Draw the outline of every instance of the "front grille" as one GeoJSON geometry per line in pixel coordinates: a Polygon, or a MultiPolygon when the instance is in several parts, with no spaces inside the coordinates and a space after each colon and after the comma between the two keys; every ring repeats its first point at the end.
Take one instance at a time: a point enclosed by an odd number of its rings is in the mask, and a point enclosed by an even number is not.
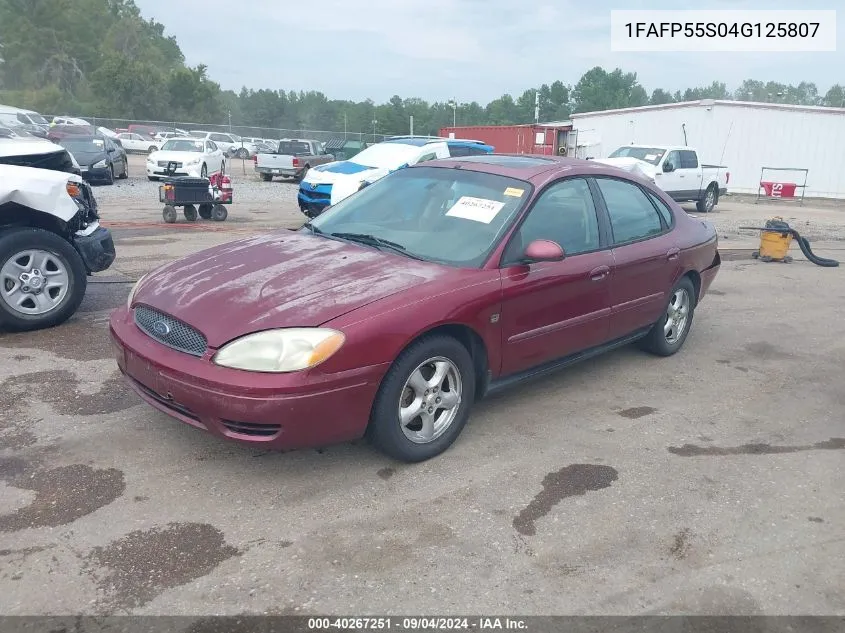
{"type": "Polygon", "coordinates": [[[207,340],[201,333],[194,328],[168,315],[141,304],[134,309],[134,318],[136,325],[150,337],[167,346],[179,351],[196,356],[202,356],[207,348],[207,340]]]}
{"type": "Polygon", "coordinates": [[[238,422],[227,420],[222,420],[223,425],[231,432],[243,435],[258,437],[270,437],[278,433],[281,429],[281,425],[277,424],[261,424],[238,422]]]}

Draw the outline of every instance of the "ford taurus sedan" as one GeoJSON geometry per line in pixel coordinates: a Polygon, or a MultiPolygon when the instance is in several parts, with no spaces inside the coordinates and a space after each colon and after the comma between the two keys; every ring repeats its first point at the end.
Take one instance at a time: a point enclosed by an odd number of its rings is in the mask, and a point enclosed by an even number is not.
{"type": "Polygon", "coordinates": [[[714,227],[687,214],[659,189],[629,173],[598,163],[554,157],[490,155],[432,161],[400,170],[345,199],[297,231],[281,231],[218,246],[161,267],[140,280],[109,322],[119,367],[137,393],[151,405],[185,423],[221,437],[274,449],[314,447],[366,437],[389,456],[408,462],[424,461],[446,450],[460,434],[475,402],[490,392],[632,342],[659,356],[671,356],[683,347],[697,308],[721,266],[714,227]]]}

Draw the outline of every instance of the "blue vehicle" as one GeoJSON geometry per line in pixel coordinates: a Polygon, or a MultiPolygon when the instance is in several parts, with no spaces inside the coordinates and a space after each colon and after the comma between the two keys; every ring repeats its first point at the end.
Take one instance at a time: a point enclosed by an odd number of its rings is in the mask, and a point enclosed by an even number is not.
{"type": "Polygon", "coordinates": [[[300,183],[298,197],[299,209],[310,218],[316,217],[327,208],[395,170],[430,160],[493,153],[494,147],[475,140],[420,136],[395,136],[367,148],[348,160],[331,162],[310,169],[300,183]]]}

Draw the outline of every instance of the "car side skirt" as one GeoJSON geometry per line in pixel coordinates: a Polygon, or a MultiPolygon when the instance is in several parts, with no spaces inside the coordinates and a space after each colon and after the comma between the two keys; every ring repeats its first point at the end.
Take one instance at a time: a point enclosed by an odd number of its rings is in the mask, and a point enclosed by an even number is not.
{"type": "Polygon", "coordinates": [[[546,376],[578,363],[630,344],[646,336],[653,326],[648,326],[625,336],[601,345],[581,351],[571,355],[540,365],[521,372],[492,380],[488,371],[487,384],[482,397],[488,396],[522,384],[527,381],[538,379],[546,376]]]}

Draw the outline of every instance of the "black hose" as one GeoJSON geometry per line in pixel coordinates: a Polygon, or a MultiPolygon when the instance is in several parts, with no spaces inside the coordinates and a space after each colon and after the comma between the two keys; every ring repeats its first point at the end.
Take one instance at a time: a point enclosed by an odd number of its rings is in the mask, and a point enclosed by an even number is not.
{"type": "Polygon", "coordinates": [[[811,262],[819,266],[826,267],[839,267],[839,261],[820,257],[815,255],[812,251],[808,240],[800,235],[796,230],[790,229],[791,234],[798,243],[801,250],[805,257],[811,262]]]}

